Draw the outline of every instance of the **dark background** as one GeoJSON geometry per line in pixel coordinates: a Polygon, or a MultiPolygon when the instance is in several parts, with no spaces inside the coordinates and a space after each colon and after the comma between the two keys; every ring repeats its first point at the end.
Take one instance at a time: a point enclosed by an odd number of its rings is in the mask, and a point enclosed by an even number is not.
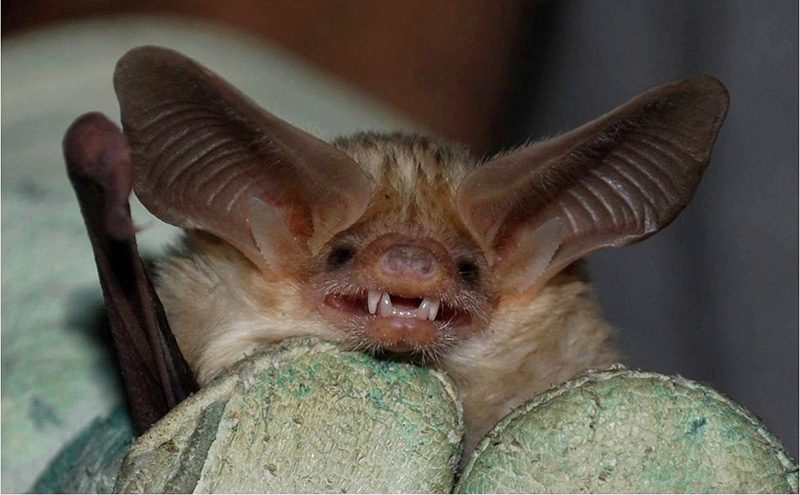
{"type": "Polygon", "coordinates": [[[798,2],[715,0],[506,2],[482,1],[231,0],[225,2],[194,0],[7,0],[2,3],[2,36],[6,38],[38,27],[80,17],[159,12],[197,17],[232,25],[257,34],[378,99],[440,135],[469,145],[477,154],[491,153],[529,139],[572,128],[601,114],[650,87],[698,73],[712,74],[728,86],[732,106],[696,199],[670,228],[640,245],[591,255],[590,269],[609,320],[619,328],[618,342],[633,366],[707,381],[762,418],[797,457],[798,443],[798,2]]]}

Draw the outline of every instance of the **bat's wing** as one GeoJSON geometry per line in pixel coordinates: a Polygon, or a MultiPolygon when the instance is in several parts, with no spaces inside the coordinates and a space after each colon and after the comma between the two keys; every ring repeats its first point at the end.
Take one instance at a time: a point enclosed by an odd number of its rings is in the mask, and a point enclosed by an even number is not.
{"type": "Polygon", "coordinates": [[[92,245],[115,344],[129,398],[136,434],[140,435],[178,403],[199,388],[170,330],[161,304],[139,257],[128,200],[132,187],[132,169],[128,147],[119,129],[100,113],[89,113],[78,118],[67,131],[63,144],[68,173],[76,193],[92,245]]]}

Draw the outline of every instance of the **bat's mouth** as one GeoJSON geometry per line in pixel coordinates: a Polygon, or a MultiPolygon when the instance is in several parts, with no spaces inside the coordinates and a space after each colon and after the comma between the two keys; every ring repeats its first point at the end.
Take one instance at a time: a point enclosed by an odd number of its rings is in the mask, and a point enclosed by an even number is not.
{"type": "Polygon", "coordinates": [[[444,336],[449,335],[460,328],[469,327],[472,322],[472,317],[468,311],[446,302],[435,296],[419,297],[405,297],[386,291],[371,290],[356,295],[330,294],[325,297],[325,305],[356,318],[364,323],[363,336],[382,348],[395,352],[424,351],[441,344],[444,336]]]}
{"type": "Polygon", "coordinates": [[[373,316],[379,318],[400,318],[441,323],[446,323],[452,326],[466,326],[472,321],[468,312],[444,303],[438,297],[420,297],[412,298],[404,297],[387,292],[371,290],[367,294],[355,295],[329,294],[325,300],[327,305],[340,311],[362,316],[373,316]]]}

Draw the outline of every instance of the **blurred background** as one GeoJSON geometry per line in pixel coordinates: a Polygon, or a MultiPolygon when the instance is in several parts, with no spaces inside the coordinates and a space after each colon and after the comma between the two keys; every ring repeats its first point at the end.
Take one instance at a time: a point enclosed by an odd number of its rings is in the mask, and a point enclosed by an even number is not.
{"type": "MultiPolygon", "coordinates": [[[[730,0],[578,1],[407,0],[403,2],[356,0],[177,0],[7,0],[2,3],[3,73],[3,251],[6,268],[31,250],[13,247],[14,195],[32,202],[48,181],[31,174],[27,152],[41,149],[39,130],[55,121],[32,109],[46,100],[59,118],[106,106],[115,118],[110,81],[114,60],[136,43],[166,43],[199,59],[279,115],[325,137],[362,128],[419,128],[464,143],[480,156],[580,125],[653,86],[702,72],[719,78],[730,90],[731,108],[696,199],[668,229],[639,245],[591,255],[589,267],[608,318],[619,330],[618,341],[631,366],[707,381],[763,419],[796,459],[798,451],[798,2],[730,0]],[[84,91],[83,110],[74,111],[68,91],[84,91]],[[13,182],[16,169],[27,170],[24,180],[13,182]],[[30,131],[24,153],[17,138],[30,131]],[[85,85],[89,73],[101,85],[85,85]]],[[[6,317],[8,287],[14,280],[3,271],[3,372],[20,373],[10,335],[17,321],[6,317]]],[[[18,408],[30,417],[48,417],[32,382],[21,389],[18,408]]],[[[58,135],[54,136],[45,160],[58,161],[58,135]]],[[[6,450],[7,382],[3,380],[4,445],[6,450]]],[[[88,269],[87,288],[93,276],[87,242],[88,269]]],[[[86,288],[96,299],[100,289],[86,288]]],[[[59,407],[49,413],[58,420],[59,407]]]]}

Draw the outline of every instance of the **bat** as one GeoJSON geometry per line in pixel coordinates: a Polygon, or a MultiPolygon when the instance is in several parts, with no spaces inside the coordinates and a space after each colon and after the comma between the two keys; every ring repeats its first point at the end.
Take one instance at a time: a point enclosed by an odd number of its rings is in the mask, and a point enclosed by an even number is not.
{"type": "Polygon", "coordinates": [[[139,47],[119,60],[114,76],[124,134],[102,115],[92,113],[79,119],[65,136],[65,157],[80,198],[78,178],[90,184],[95,197],[81,201],[112,321],[118,352],[129,355],[126,382],[137,398],[150,393],[159,397],[137,423],[140,432],[183,397],[266,344],[297,336],[317,336],[351,349],[441,368],[453,379],[464,407],[467,451],[505,414],[537,393],[588,368],[603,367],[620,359],[612,344],[613,330],[603,319],[581,261],[589,252],[639,242],[668,225],[693,197],[729,106],[726,88],[711,76],[699,76],[653,88],[581,127],[481,161],[464,148],[422,135],[363,133],[326,143],[268,113],[217,75],[187,57],[160,47],[139,47]],[[186,230],[182,240],[158,265],[155,292],[138,259],[127,202],[131,189],[155,217],[186,230]]]}

